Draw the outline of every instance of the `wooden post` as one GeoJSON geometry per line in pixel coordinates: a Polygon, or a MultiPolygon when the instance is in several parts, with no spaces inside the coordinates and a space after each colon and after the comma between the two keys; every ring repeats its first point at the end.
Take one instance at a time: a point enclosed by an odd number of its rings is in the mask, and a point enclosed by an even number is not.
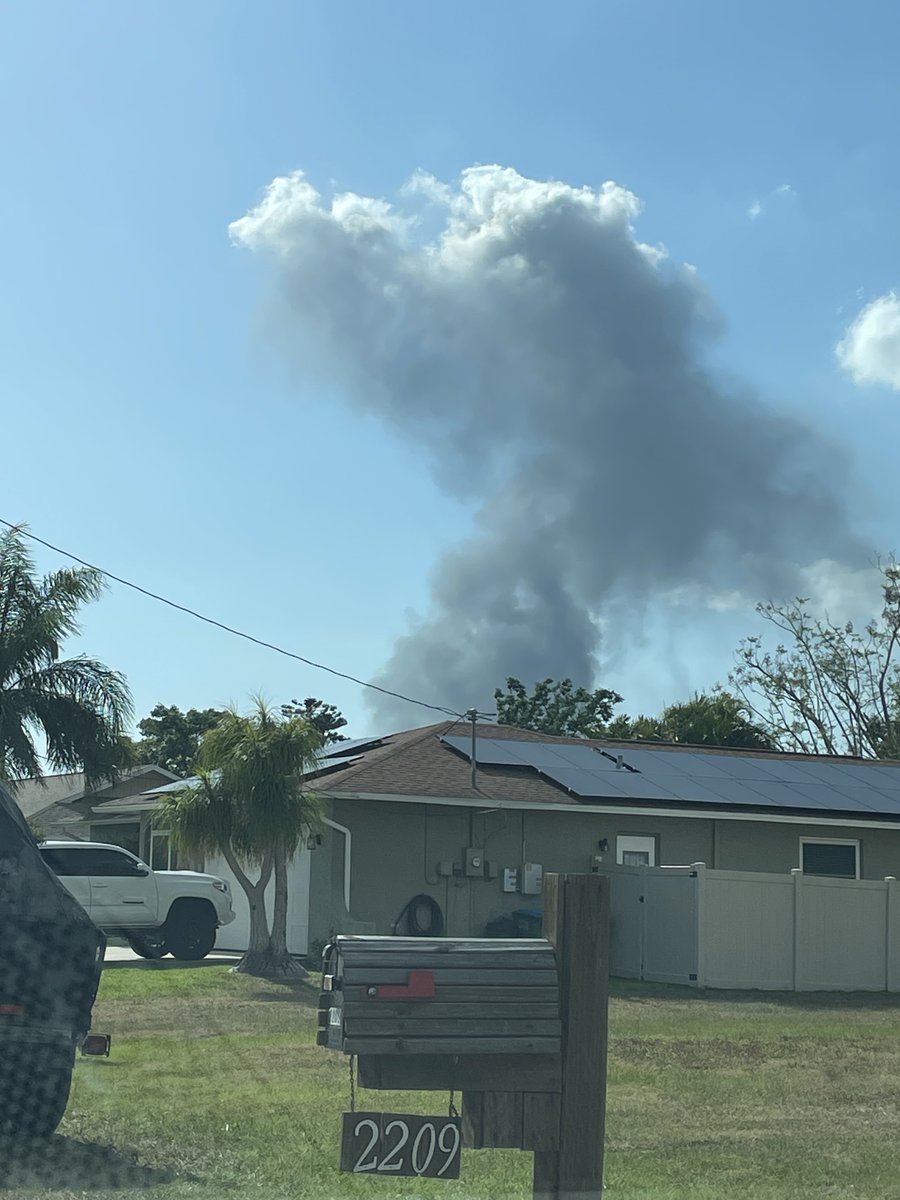
{"type": "Polygon", "coordinates": [[[544,935],[556,948],[560,979],[560,998],[562,1022],[562,1085],[559,1150],[535,1151],[533,1186],[534,1200],[582,1200],[602,1196],[607,1061],[610,885],[608,877],[597,875],[546,875],[543,881],[544,935]]]}

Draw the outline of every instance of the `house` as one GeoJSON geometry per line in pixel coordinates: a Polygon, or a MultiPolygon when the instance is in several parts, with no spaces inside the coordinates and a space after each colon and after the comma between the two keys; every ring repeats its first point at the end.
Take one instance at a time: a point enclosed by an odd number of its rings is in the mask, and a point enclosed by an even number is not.
{"type": "Polygon", "coordinates": [[[141,800],[138,813],[129,807],[129,801],[151,789],[162,787],[178,779],[172,772],[155,765],[142,765],[125,771],[113,782],[94,789],[87,789],[84,773],[61,774],[19,781],[14,786],[14,798],[26,818],[42,837],[69,837],[106,842],[120,845],[138,855],[157,869],[168,869],[173,865],[171,849],[166,836],[152,830],[152,805],[141,800]]]}
{"type": "Polygon", "coordinates": [[[784,874],[799,866],[811,874],[879,880],[900,873],[900,764],[827,757],[553,738],[501,726],[477,726],[474,774],[467,727],[448,723],[365,743],[339,743],[328,750],[327,767],[310,784],[323,795],[332,824],[324,847],[313,853],[310,880],[310,931],[318,939],[340,925],[387,934],[410,899],[424,893],[440,905],[448,935],[480,935],[490,921],[518,909],[540,906],[538,871],[585,872],[620,865],[680,865],[702,862],[711,868],[784,874]]]}
{"type": "MultiPolygon", "coordinates": [[[[900,874],[900,763],[829,757],[552,737],[498,725],[477,725],[473,768],[471,727],[450,721],[393,735],[341,742],[325,748],[307,786],[321,795],[326,819],[321,835],[300,848],[292,864],[287,944],[294,953],[306,953],[335,931],[383,934],[438,922],[446,935],[475,936],[515,912],[526,925],[539,912],[541,871],[578,872],[670,867],[703,862],[710,869],[785,876],[798,867],[811,876],[877,881],[900,874]]],[[[98,792],[86,793],[81,776],[60,777],[19,786],[18,801],[46,835],[93,838],[127,846],[159,870],[177,866],[167,833],[154,819],[160,795],[180,781],[159,767],[145,765],[98,792]]],[[[220,858],[199,865],[231,881],[237,920],[220,931],[222,949],[245,949],[250,920],[243,893],[220,858]]]]}
{"type": "MultiPolygon", "coordinates": [[[[708,868],[787,875],[797,867],[811,875],[870,880],[900,874],[900,764],[843,758],[552,737],[498,725],[478,725],[473,769],[470,726],[448,722],[383,737],[343,742],[327,747],[308,784],[322,796],[326,817],[321,843],[302,847],[293,863],[289,944],[299,954],[336,932],[406,933],[411,915],[424,928],[438,915],[446,935],[480,936],[491,922],[520,910],[540,910],[540,871],[581,872],[705,863],[708,868]]],[[[144,806],[144,822],[150,821],[159,788],[143,796],[104,802],[93,814],[123,812],[126,806],[144,806]]],[[[234,887],[238,920],[223,933],[232,937],[247,926],[239,887],[234,887]]],[[[228,877],[224,862],[207,863],[206,867],[228,877]]]]}

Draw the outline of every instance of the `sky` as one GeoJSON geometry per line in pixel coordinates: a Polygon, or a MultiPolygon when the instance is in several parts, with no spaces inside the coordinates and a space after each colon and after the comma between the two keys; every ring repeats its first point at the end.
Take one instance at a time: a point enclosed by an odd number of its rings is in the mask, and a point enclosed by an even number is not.
{"type": "MultiPolygon", "coordinates": [[[[92,563],[286,650],[443,707],[489,706],[490,682],[508,674],[581,674],[623,693],[627,711],[651,711],[726,678],[737,639],[754,629],[753,601],[807,592],[830,611],[870,612],[874,557],[897,550],[900,359],[900,163],[894,151],[900,80],[893,63],[900,13],[887,3],[808,5],[623,2],[424,5],[217,3],[7,5],[0,16],[3,265],[0,310],[4,458],[0,515],[92,563]]],[[[353,736],[427,723],[430,709],[368,700],[364,689],[228,635],[115,584],[83,619],[82,649],[126,673],[140,717],[159,701],[187,708],[319,696],[344,710],[353,736]]],[[[36,547],[40,570],[62,566],[61,556],[36,547]]]]}

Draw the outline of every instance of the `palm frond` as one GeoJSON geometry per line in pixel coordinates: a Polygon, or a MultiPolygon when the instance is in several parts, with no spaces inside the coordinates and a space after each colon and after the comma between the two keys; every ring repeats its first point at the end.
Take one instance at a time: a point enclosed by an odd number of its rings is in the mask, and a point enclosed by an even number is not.
{"type": "Polygon", "coordinates": [[[66,568],[39,579],[19,528],[0,533],[0,763],[5,774],[40,776],[40,765],[33,739],[42,734],[52,766],[65,770],[85,769],[90,784],[112,777],[124,760],[122,733],[131,713],[131,697],[124,677],[87,656],[59,662],[62,641],[78,631],[77,613],[83,604],[99,597],[104,585],[100,574],[87,568],[66,568]]]}

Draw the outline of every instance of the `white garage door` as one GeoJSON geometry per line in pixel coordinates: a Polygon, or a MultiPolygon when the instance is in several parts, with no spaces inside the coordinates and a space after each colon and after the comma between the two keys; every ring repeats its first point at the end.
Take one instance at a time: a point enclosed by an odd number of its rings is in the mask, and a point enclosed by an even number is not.
{"type": "MultiPolygon", "coordinates": [[[[299,955],[308,953],[310,860],[310,852],[304,848],[299,851],[289,866],[287,941],[289,952],[299,955]]],[[[221,857],[207,860],[205,870],[226,880],[231,889],[235,920],[229,924],[219,928],[215,948],[222,950],[243,951],[247,949],[249,938],[249,906],[245,893],[221,857]]],[[[271,881],[266,893],[267,910],[271,921],[275,881],[271,881]]]]}

